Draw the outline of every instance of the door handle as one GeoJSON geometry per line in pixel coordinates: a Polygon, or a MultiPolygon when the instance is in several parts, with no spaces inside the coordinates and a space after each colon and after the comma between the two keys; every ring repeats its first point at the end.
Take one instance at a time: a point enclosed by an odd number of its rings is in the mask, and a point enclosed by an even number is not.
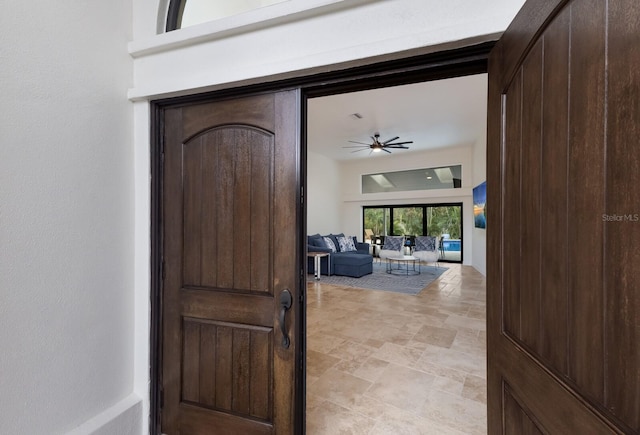
{"type": "Polygon", "coordinates": [[[289,337],[287,333],[286,324],[286,312],[291,308],[292,302],[292,297],[290,292],[287,288],[280,293],[280,314],[279,318],[282,335],[282,346],[286,349],[288,349],[290,345],[290,341],[289,337]]]}

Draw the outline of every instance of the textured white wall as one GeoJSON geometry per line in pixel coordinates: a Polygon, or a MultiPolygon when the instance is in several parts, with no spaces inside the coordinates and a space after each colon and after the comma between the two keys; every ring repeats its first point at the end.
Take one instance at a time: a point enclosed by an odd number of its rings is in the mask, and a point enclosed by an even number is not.
{"type": "Polygon", "coordinates": [[[0,434],[62,434],[84,424],[85,433],[104,426],[93,417],[112,411],[108,427],[115,433],[140,433],[142,425],[140,407],[133,391],[134,258],[133,147],[133,112],[125,92],[132,82],[132,63],[125,48],[132,35],[131,0],[113,0],[106,2],[5,0],[0,21],[0,91],[0,277],[0,434]],[[116,419],[126,403],[123,422],[116,419]]]}
{"type": "Polygon", "coordinates": [[[334,161],[316,153],[308,152],[307,165],[307,234],[319,233],[325,235],[331,233],[342,233],[340,214],[341,216],[342,194],[339,165],[334,161]]]}
{"type": "Polygon", "coordinates": [[[451,202],[463,202],[463,234],[464,242],[463,264],[472,264],[473,240],[471,236],[473,211],[472,207],[471,188],[473,147],[456,147],[404,155],[397,153],[390,155],[341,163],[340,167],[343,183],[342,226],[346,234],[357,234],[360,240],[363,234],[362,221],[362,207],[372,205],[427,204],[451,202]],[[462,188],[367,194],[361,194],[361,175],[379,172],[405,170],[444,166],[462,164],[462,188]]]}

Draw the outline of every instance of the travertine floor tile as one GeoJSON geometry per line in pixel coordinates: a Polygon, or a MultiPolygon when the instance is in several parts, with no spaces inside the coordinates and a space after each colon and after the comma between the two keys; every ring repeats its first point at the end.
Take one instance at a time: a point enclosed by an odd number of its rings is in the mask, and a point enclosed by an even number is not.
{"type": "Polygon", "coordinates": [[[389,362],[378,359],[374,357],[370,357],[365,360],[357,370],[352,374],[366,380],[373,381],[377,381],[389,364],[389,362]]]}
{"type": "Polygon", "coordinates": [[[426,400],[434,382],[434,376],[405,367],[394,364],[390,364],[383,372],[375,383],[374,382],[365,394],[366,396],[373,397],[385,403],[407,411],[418,412],[426,400]]]}
{"type": "Polygon", "coordinates": [[[464,388],[464,383],[457,380],[451,377],[440,376],[436,376],[432,387],[433,389],[457,395],[461,395],[464,388]]]}
{"type": "Polygon", "coordinates": [[[333,369],[329,369],[313,384],[309,388],[310,392],[324,399],[348,408],[354,404],[360,396],[361,396],[368,390],[372,383],[344,372],[333,369]]]}
{"type": "Polygon", "coordinates": [[[315,377],[319,377],[323,375],[326,371],[342,360],[339,358],[335,357],[310,350],[307,350],[307,375],[315,377]]]}
{"type": "Polygon", "coordinates": [[[321,353],[328,354],[331,350],[347,341],[339,337],[328,334],[317,333],[313,334],[307,334],[307,349],[313,350],[321,353]]]}
{"type": "Polygon", "coordinates": [[[343,359],[343,360],[354,361],[361,363],[372,354],[373,354],[376,349],[366,345],[350,341],[346,341],[333,348],[330,354],[333,356],[343,359]]]}
{"type": "Polygon", "coordinates": [[[373,429],[369,433],[369,435],[463,435],[463,433],[454,429],[415,415],[412,413],[388,406],[381,415],[373,429]]]}
{"type": "Polygon", "coordinates": [[[480,402],[486,404],[487,400],[486,379],[482,378],[472,375],[468,375],[465,380],[464,386],[462,392],[462,397],[480,402]]]}
{"type": "Polygon", "coordinates": [[[481,330],[486,330],[486,324],[484,318],[483,320],[457,315],[451,315],[445,322],[446,325],[457,327],[461,327],[470,329],[481,330]]]}
{"type": "Polygon", "coordinates": [[[413,341],[421,342],[445,348],[450,348],[458,332],[454,329],[442,328],[424,325],[413,337],[413,341]]]}
{"type": "Polygon", "coordinates": [[[376,421],[368,417],[335,404],[328,401],[322,401],[311,407],[307,406],[306,425],[308,434],[321,435],[335,435],[339,434],[348,435],[368,435],[376,424],[376,421]]]}
{"type": "Polygon", "coordinates": [[[388,292],[323,285],[322,280],[309,282],[307,289],[307,433],[311,435],[338,434],[395,435],[404,434],[437,435],[486,434],[486,371],[485,278],[469,266],[448,265],[449,269],[437,280],[416,296],[388,292]]]}
{"type": "Polygon", "coordinates": [[[420,413],[421,417],[442,425],[461,431],[468,434],[486,434],[486,405],[449,393],[433,390],[430,394],[420,413]]]}
{"type": "Polygon", "coordinates": [[[408,366],[417,361],[420,357],[422,353],[419,349],[410,348],[393,343],[387,342],[372,355],[377,358],[384,361],[395,363],[401,365],[408,366]]]}

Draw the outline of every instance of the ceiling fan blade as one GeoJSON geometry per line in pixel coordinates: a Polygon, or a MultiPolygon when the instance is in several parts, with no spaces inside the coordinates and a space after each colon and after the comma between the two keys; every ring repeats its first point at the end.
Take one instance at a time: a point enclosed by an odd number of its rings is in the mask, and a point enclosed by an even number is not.
{"type": "Polygon", "coordinates": [[[395,137],[390,139],[386,141],[382,142],[383,145],[388,144],[388,143],[393,141],[397,139],[399,139],[399,137],[397,136],[395,137]]]}
{"type": "Polygon", "coordinates": [[[356,141],[348,140],[349,143],[359,144],[355,146],[345,146],[342,148],[361,148],[350,152],[354,153],[370,149],[369,156],[375,151],[381,150],[389,154],[393,153],[388,149],[410,149],[404,144],[412,144],[414,141],[406,141],[393,143],[393,141],[398,140],[399,136],[393,137],[383,142],[378,141],[380,137],[379,133],[376,133],[371,137],[372,143],[368,143],[356,141]]]}
{"type": "Polygon", "coordinates": [[[410,144],[414,142],[412,141],[406,141],[404,142],[399,142],[386,144],[385,146],[389,147],[390,146],[394,146],[399,145],[410,144]]]}

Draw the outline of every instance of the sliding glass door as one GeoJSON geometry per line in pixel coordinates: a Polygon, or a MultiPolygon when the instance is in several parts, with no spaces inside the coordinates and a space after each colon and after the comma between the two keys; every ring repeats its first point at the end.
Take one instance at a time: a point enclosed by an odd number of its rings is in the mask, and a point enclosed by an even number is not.
{"type": "Polygon", "coordinates": [[[410,241],[417,235],[429,235],[438,237],[441,241],[440,247],[440,261],[462,262],[463,237],[462,226],[462,203],[447,203],[441,204],[397,205],[391,206],[364,206],[363,215],[364,240],[374,244],[382,244],[385,236],[390,235],[403,235],[410,241]]]}
{"type": "Polygon", "coordinates": [[[367,235],[367,231],[365,231],[364,240],[370,239],[369,235],[380,236],[384,236],[389,235],[388,230],[390,223],[390,212],[389,208],[370,208],[366,207],[363,214],[364,224],[364,228],[370,230],[371,234],[367,235]]]}
{"type": "Polygon", "coordinates": [[[424,235],[424,217],[425,215],[423,207],[395,207],[389,211],[393,213],[392,224],[393,231],[392,235],[424,235]]]}
{"type": "Polygon", "coordinates": [[[442,261],[458,262],[462,262],[462,204],[458,205],[443,205],[426,207],[428,227],[428,234],[439,237],[441,241],[440,248],[440,257],[442,261]]]}

